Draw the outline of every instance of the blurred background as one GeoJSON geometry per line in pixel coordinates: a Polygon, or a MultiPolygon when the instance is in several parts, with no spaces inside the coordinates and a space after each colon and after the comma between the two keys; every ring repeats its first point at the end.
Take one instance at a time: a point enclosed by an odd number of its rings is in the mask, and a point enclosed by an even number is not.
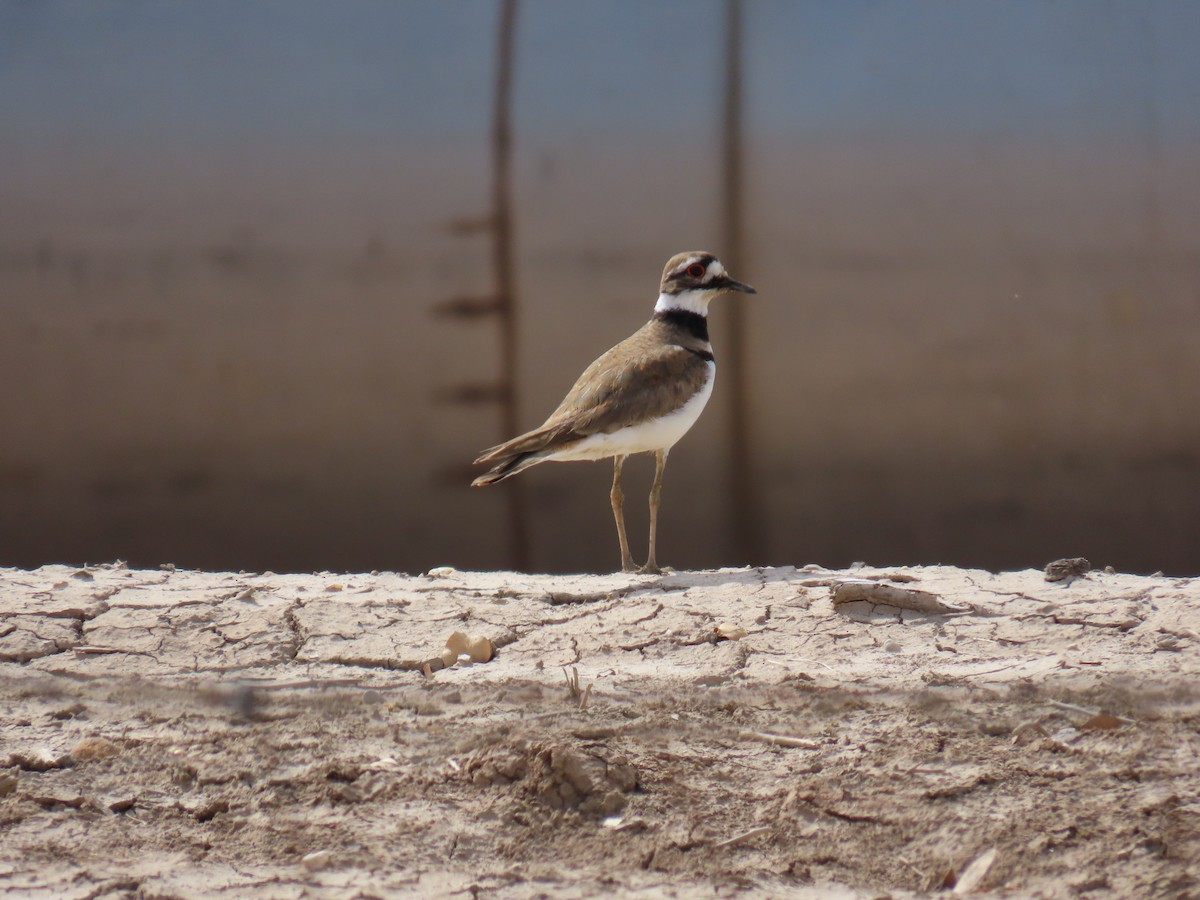
{"type": "MultiPolygon", "coordinates": [[[[470,462],[480,449],[544,420],[586,364],[649,318],[663,262],[678,250],[711,249],[760,294],[714,305],[712,334],[721,372],[709,411],[672,453],[664,494],[658,558],[671,565],[938,563],[1010,569],[1075,555],[1136,572],[1200,573],[1200,3],[1159,0],[982,0],[978,2],[711,0],[317,2],[2,0],[0,29],[0,565],[113,560],[244,570],[422,570],[435,565],[607,571],[617,566],[606,463],[542,466],[494,489],[470,490],[470,462]],[[511,84],[500,75],[506,7],[511,84]]],[[[626,465],[627,514],[636,556],[644,556],[650,457],[626,465]]]]}

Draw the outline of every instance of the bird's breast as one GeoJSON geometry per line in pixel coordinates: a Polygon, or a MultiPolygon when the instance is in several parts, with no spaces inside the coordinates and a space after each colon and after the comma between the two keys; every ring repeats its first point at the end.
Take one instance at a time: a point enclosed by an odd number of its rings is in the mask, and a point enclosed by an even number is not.
{"type": "Polygon", "coordinates": [[[625,426],[609,433],[599,433],[591,435],[569,448],[550,457],[559,460],[574,460],[595,459],[668,449],[674,445],[696,422],[711,396],[715,380],[716,366],[715,361],[706,361],[707,376],[702,385],[676,408],[662,415],[625,426]]]}

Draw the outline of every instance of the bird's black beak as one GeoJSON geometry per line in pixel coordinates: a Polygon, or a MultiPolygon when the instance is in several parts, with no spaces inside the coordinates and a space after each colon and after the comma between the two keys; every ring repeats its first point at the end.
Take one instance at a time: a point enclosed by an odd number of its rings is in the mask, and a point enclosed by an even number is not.
{"type": "Polygon", "coordinates": [[[713,281],[713,287],[718,290],[739,292],[751,294],[756,294],[757,292],[755,288],[747,284],[738,281],[725,275],[723,275],[713,281]]]}

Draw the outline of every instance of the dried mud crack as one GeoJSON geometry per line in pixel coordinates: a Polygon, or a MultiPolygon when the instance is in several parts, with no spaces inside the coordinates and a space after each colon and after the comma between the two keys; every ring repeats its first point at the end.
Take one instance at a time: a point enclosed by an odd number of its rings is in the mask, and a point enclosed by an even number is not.
{"type": "Polygon", "coordinates": [[[598,897],[637,892],[675,896],[916,896],[956,888],[980,896],[1189,896],[1200,892],[1200,585],[1194,580],[1092,572],[1049,583],[1040,569],[998,574],[939,567],[741,569],[642,576],[544,576],[440,570],[430,576],[139,571],[119,565],[0,572],[0,891],[22,896],[405,896],[598,897]],[[458,629],[487,636],[498,652],[491,661],[418,671],[458,629]]]}

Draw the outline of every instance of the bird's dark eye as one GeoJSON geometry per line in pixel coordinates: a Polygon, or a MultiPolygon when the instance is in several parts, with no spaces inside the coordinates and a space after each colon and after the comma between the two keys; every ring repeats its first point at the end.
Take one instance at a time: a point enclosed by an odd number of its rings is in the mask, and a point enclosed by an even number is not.
{"type": "Polygon", "coordinates": [[[686,271],[688,275],[694,278],[702,278],[706,271],[705,267],[697,263],[695,263],[688,266],[686,271]]]}

